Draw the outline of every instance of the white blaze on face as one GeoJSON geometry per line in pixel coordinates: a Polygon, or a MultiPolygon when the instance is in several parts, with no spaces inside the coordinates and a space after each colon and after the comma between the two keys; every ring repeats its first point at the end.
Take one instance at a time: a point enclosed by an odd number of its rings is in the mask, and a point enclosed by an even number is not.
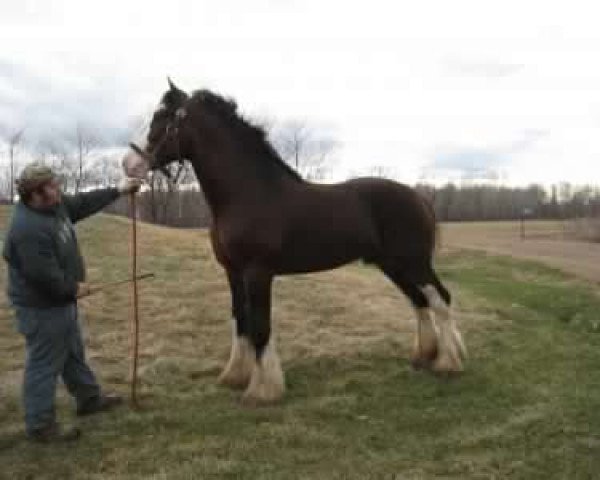
{"type": "MultiPolygon", "coordinates": [[[[128,152],[123,158],[122,163],[125,173],[129,177],[144,179],[147,177],[150,167],[145,159],[135,151],[130,148],[128,152]]],[[[147,119],[133,136],[132,143],[139,147],[144,152],[146,152],[148,135],[150,128],[150,120],[155,112],[165,108],[165,106],[161,103],[150,117],[150,119],[147,119]]]]}
{"type": "Polygon", "coordinates": [[[147,140],[150,128],[150,119],[146,119],[140,127],[134,134],[132,138],[132,143],[136,144],[141,150],[145,151],[147,144],[147,140]]]}

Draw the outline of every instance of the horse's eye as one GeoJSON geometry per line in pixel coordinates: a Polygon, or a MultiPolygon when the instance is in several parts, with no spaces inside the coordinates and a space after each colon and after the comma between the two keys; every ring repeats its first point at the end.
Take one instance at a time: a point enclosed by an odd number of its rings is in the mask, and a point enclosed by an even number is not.
{"type": "Polygon", "coordinates": [[[148,142],[151,144],[153,144],[157,142],[161,134],[160,133],[159,129],[155,128],[152,128],[148,135],[148,142]]]}
{"type": "Polygon", "coordinates": [[[167,118],[168,116],[168,112],[164,109],[160,109],[154,113],[154,117],[153,120],[155,121],[159,121],[167,118]]]}

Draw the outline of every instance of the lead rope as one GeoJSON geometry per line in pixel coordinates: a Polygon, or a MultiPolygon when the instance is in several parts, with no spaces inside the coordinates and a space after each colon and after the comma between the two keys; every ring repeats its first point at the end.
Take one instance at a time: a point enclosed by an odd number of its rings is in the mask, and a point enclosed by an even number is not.
{"type": "Polygon", "coordinates": [[[137,270],[137,234],[136,207],[135,192],[131,192],[130,197],[131,233],[131,255],[132,281],[131,285],[132,305],[130,324],[130,401],[132,408],[138,408],[137,395],[137,371],[139,343],[139,328],[138,305],[137,270]]]}
{"type": "Polygon", "coordinates": [[[422,331],[421,318],[419,313],[417,313],[417,326],[418,334],[417,332],[418,338],[418,357],[420,362],[423,357],[422,356],[423,351],[422,348],[422,339],[421,334],[422,336],[422,331]]]}

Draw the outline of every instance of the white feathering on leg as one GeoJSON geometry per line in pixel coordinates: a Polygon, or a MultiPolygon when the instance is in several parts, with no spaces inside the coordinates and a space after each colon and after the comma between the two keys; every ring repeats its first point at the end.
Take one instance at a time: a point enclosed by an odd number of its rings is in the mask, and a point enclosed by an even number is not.
{"type": "Polygon", "coordinates": [[[264,350],[260,360],[255,361],[250,383],[242,398],[242,402],[248,405],[264,405],[274,403],[282,397],[285,391],[285,381],[279,358],[276,351],[273,338],[271,339],[264,350]]]}
{"type": "Polygon", "coordinates": [[[449,373],[462,371],[463,369],[461,358],[463,352],[466,352],[465,348],[459,333],[450,318],[450,309],[442,299],[433,285],[426,285],[422,290],[429,302],[439,321],[437,322],[440,333],[439,351],[438,356],[433,366],[433,370],[442,373],[449,373]]]}
{"type": "Polygon", "coordinates": [[[255,361],[255,350],[249,339],[244,336],[237,336],[234,328],[230,358],[219,378],[219,383],[238,389],[246,388],[250,381],[255,361]]]}
{"type": "Polygon", "coordinates": [[[429,308],[416,308],[418,326],[411,362],[416,369],[424,366],[428,366],[436,357],[438,350],[438,329],[436,325],[431,312],[429,308]]]}

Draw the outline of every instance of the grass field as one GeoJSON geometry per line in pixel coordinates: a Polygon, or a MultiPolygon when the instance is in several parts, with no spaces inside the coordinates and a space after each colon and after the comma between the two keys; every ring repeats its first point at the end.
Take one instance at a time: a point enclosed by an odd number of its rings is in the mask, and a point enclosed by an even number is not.
{"type": "MultiPolygon", "coordinates": [[[[75,447],[30,445],[23,436],[20,403],[20,385],[24,355],[22,339],[13,330],[11,313],[2,302],[0,325],[0,478],[113,479],[126,478],[335,479],[591,479],[600,477],[600,300],[598,286],[532,262],[453,249],[438,258],[439,270],[456,297],[455,313],[471,353],[466,372],[457,379],[446,380],[411,370],[407,361],[415,325],[407,301],[375,270],[357,264],[328,273],[278,279],[275,285],[274,318],[289,390],[280,406],[251,410],[239,406],[239,394],[217,386],[215,380],[230,351],[229,296],[224,276],[213,258],[205,232],[169,230],[142,224],[140,233],[141,271],[155,271],[157,278],[142,285],[141,388],[143,409],[134,412],[128,408],[78,421],[85,434],[75,447]]],[[[83,301],[83,323],[90,361],[106,388],[127,394],[129,288],[122,288],[83,301]]],[[[88,263],[89,281],[108,281],[128,276],[128,221],[101,215],[82,224],[78,232],[88,263]]],[[[59,389],[59,416],[65,422],[77,422],[62,385],[59,389]]],[[[0,210],[0,226],[6,223],[7,210],[0,210]]]]}

